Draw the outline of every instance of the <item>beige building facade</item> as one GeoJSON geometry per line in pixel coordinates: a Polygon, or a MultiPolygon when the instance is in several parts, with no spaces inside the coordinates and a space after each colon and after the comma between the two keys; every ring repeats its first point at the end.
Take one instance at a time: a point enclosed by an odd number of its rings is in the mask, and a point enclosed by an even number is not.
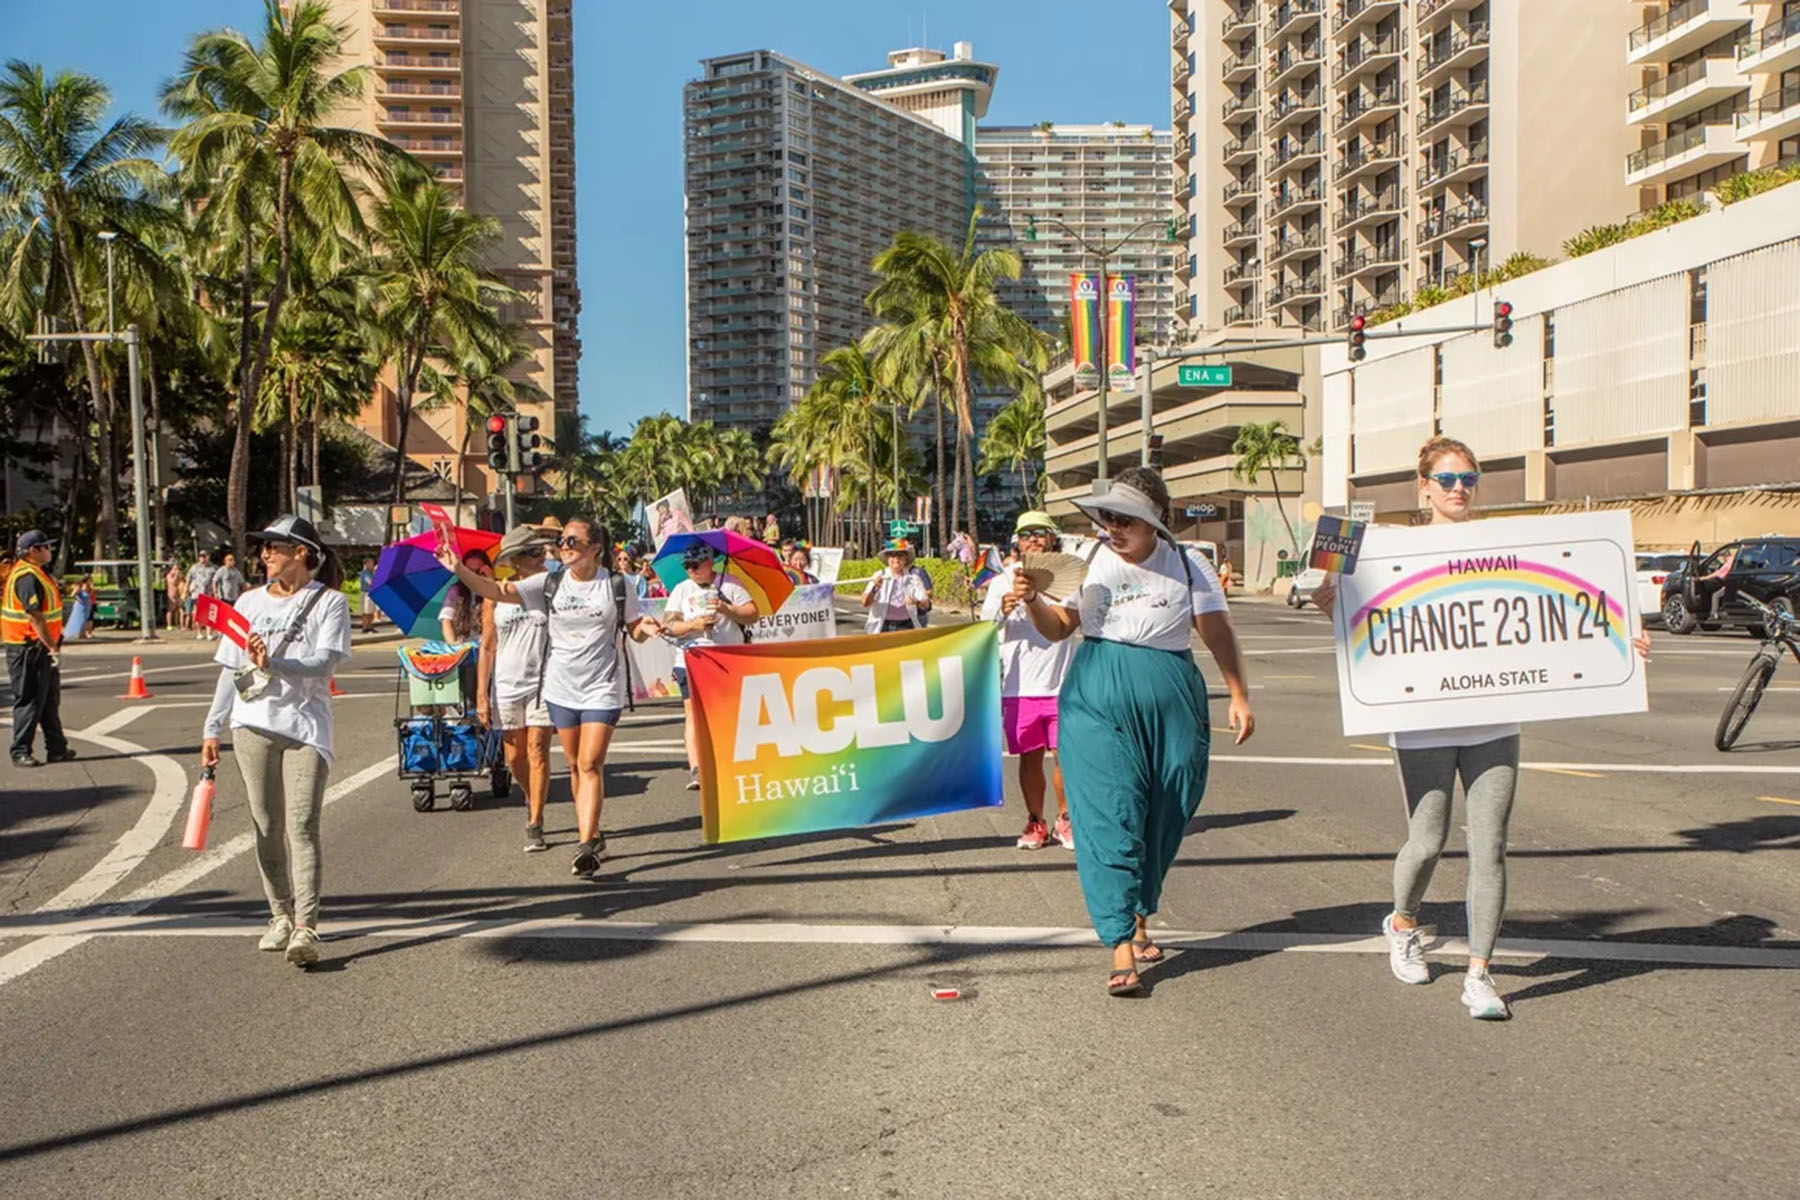
{"type": "Polygon", "coordinates": [[[1185,315],[1192,330],[1256,324],[1336,331],[1351,318],[1523,251],[1554,257],[1564,239],[1597,222],[1619,220],[1638,207],[1620,166],[1639,141],[1622,117],[1623,98],[1640,79],[1621,51],[1641,6],[1561,0],[1169,0],[1178,214],[1192,232],[1184,265],[1185,315]]]}
{"type": "MultiPolygon", "coordinates": [[[[498,277],[525,297],[503,314],[520,327],[531,357],[514,369],[515,378],[538,388],[546,399],[519,409],[538,417],[546,443],[554,436],[558,415],[573,415],[578,405],[580,295],[576,271],[572,0],[327,0],[332,17],[345,30],[344,59],[369,66],[372,81],[357,104],[334,116],[335,122],[381,135],[410,152],[459,193],[466,209],[498,220],[502,234],[487,263],[498,277]]],[[[474,493],[486,493],[499,487],[486,465],[484,430],[469,430],[466,406],[456,402],[416,413],[409,430],[407,455],[474,493]]],[[[398,435],[392,380],[384,378],[356,421],[359,427],[392,446],[398,435]]]]}

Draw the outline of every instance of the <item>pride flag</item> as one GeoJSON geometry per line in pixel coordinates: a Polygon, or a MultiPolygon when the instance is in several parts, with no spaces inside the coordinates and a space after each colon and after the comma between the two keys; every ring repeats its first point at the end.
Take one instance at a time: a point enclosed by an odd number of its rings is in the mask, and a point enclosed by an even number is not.
{"type": "Polygon", "coordinates": [[[989,547],[982,559],[978,562],[971,586],[971,590],[978,590],[993,580],[1005,569],[1001,555],[996,547],[989,547]]]}
{"type": "Polygon", "coordinates": [[[1103,354],[1101,341],[1100,280],[1097,274],[1084,272],[1070,275],[1071,314],[1071,349],[1074,380],[1078,388],[1093,388],[1098,386],[1100,363],[1103,354]]]}
{"type": "Polygon", "coordinates": [[[1135,277],[1126,275],[1108,275],[1107,281],[1106,331],[1107,335],[1106,368],[1110,386],[1119,389],[1129,388],[1135,375],[1135,277]]]}
{"type": "Polygon", "coordinates": [[[989,622],[942,628],[804,642],[690,648],[685,659],[698,723],[703,835],[709,844],[916,819],[940,813],[1002,805],[1002,758],[997,631],[989,622]]]}

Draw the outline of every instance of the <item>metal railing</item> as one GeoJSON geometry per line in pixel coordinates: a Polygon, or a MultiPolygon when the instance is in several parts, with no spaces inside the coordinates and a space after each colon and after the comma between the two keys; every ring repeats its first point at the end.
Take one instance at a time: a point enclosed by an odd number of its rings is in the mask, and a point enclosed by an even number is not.
{"type": "Polygon", "coordinates": [[[1304,109],[1315,109],[1320,107],[1320,93],[1316,88],[1296,95],[1290,92],[1284,92],[1276,101],[1271,110],[1271,120],[1279,121],[1294,112],[1304,109]]]}
{"type": "Polygon", "coordinates": [[[1367,60],[1399,53],[1401,48],[1400,37],[1397,31],[1380,38],[1360,39],[1348,44],[1345,48],[1335,73],[1335,78],[1341,79],[1362,67],[1367,60]]]}
{"type": "Polygon", "coordinates": [[[1338,163],[1340,173],[1357,171],[1369,163],[1381,160],[1400,157],[1399,139],[1391,137],[1378,142],[1368,143],[1341,156],[1338,163]]]}
{"type": "Polygon", "coordinates": [[[1447,102],[1439,106],[1427,106],[1418,118],[1417,129],[1421,133],[1433,126],[1449,119],[1470,108],[1488,104],[1489,97],[1488,84],[1484,81],[1474,88],[1454,93],[1447,102]]]}
{"type": "Polygon", "coordinates": [[[1428,74],[1465,51],[1474,47],[1487,45],[1489,41],[1489,27],[1485,22],[1468,26],[1466,31],[1454,33],[1442,43],[1428,47],[1420,62],[1417,73],[1420,77],[1428,74]]]}
{"type": "Polygon", "coordinates": [[[1354,223],[1376,213],[1398,211],[1401,206],[1400,192],[1397,187],[1389,187],[1372,196],[1352,201],[1341,208],[1337,215],[1337,224],[1342,225],[1354,223]]]}
{"type": "Polygon", "coordinates": [[[1634,113],[1667,96],[1705,78],[1707,64],[1706,60],[1698,60],[1644,87],[1630,93],[1628,97],[1628,112],[1634,113]]]}
{"type": "Polygon", "coordinates": [[[1704,14],[1709,6],[1709,0],[1684,0],[1662,14],[1650,20],[1630,33],[1629,44],[1631,50],[1635,51],[1667,35],[1675,29],[1704,14]]]}
{"type": "Polygon", "coordinates": [[[1708,125],[1696,125],[1677,135],[1631,153],[1627,159],[1627,175],[1635,174],[1704,144],[1708,125]]]}
{"type": "Polygon", "coordinates": [[[1439,180],[1469,167],[1483,165],[1489,161],[1490,152],[1488,140],[1483,139],[1464,151],[1452,151],[1446,154],[1441,162],[1430,163],[1418,170],[1417,183],[1419,187],[1429,186],[1439,180]]]}
{"type": "Polygon", "coordinates": [[[1736,125],[1740,132],[1748,130],[1766,117],[1800,106],[1800,83],[1790,83],[1773,96],[1766,97],[1744,112],[1736,114],[1736,125]]]}
{"type": "Polygon", "coordinates": [[[1297,158],[1322,155],[1324,151],[1324,142],[1322,133],[1315,132],[1311,137],[1295,141],[1284,140],[1278,147],[1274,161],[1275,167],[1280,167],[1297,158]]]}
{"type": "Polygon", "coordinates": [[[1739,61],[1759,54],[1770,47],[1800,35],[1800,11],[1795,11],[1754,31],[1745,42],[1737,47],[1736,56],[1739,61]]]}
{"type": "Polygon", "coordinates": [[[1400,90],[1397,80],[1373,90],[1367,95],[1354,97],[1338,114],[1337,127],[1341,129],[1353,123],[1368,113],[1377,109],[1396,106],[1400,103],[1400,90]]]}

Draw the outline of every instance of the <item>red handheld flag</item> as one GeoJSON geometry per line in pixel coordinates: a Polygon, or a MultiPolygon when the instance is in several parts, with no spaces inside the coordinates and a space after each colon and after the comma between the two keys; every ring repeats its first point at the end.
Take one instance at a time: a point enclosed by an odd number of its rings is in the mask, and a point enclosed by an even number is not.
{"type": "Polygon", "coordinates": [[[419,506],[421,511],[428,517],[434,530],[438,533],[441,545],[448,546],[460,555],[461,551],[454,524],[449,515],[443,507],[434,503],[422,502],[419,506]]]}
{"type": "Polygon", "coordinates": [[[195,598],[195,619],[198,624],[215,631],[226,637],[241,649],[246,648],[250,627],[248,620],[231,605],[216,597],[204,594],[195,598]]]}

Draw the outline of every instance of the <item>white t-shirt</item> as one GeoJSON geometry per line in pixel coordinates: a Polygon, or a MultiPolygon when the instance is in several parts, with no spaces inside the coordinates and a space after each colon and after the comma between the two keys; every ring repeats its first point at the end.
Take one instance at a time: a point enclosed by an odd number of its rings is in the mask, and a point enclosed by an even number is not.
{"type": "MultiPolygon", "coordinates": [[[[1044,637],[1031,620],[1026,606],[1021,604],[1001,623],[999,653],[1002,675],[1003,697],[1050,697],[1058,694],[1075,649],[1076,641],[1072,636],[1056,643],[1044,637]]],[[[982,620],[999,620],[1003,598],[1011,592],[1011,580],[1019,569],[1015,564],[989,584],[981,615],[982,620]]]]}
{"type": "MultiPolygon", "coordinates": [[[[274,597],[265,586],[242,592],[235,607],[249,623],[252,632],[262,635],[274,658],[294,658],[334,650],[347,657],[352,649],[349,605],[343,593],[313,582],[286,597],[274,597]],[[274,654],[286,631],[295,624],[309,596],[324,589],[301,627],[278,655],[274,654]]],[[[317,749],[329,764],[333,754],[333,726],[329,676],[293,677],[271,671],[272,683],[257,700],[246,700],[239,695],[233,698],[229,724],[234,728],[245,727],[288,736],[317,749]]],[[[233,642],[222,637],[214,662],[234,672],[249,662],[248,655],[233,642]]]]}
{"type": "Polygon", "coordinates": [[[1191,549],[1184,551],[1191,569],[1191,589],[1176,547],[1160,539],[1153,554],[1141,564],[1128,564],[1107,545],[1097,549],[1080,591],[1063,602],[1065,607],[1080,611],[1083,636],[1177,652],[1189,649],[1196,616],[1228,609],[1215,569],[1203,555],[1191,549]]]}
{"type": "MultiPolygon", "coordinates": [[[[721,612],[712,629],[703,629],[679,636],[674,662],[677,667],[685,666],[685,650],[694,647],[743,644],[745,640],[742,628],[733,618],[721,612]]],[[[667,598],[664,609],[664,616],[688,622],[703,616],[707,610],[707,595],[712,585],[702,586],[692,579],[685,579],[676,585],[667,598]]],[[[735,580],[714,576],[722,603],[734,607],[749,603],[752,599],[747,590],[735,580]]]]}
{"type": "Polygon", "coordinates": [[[917,574],[910,570],[898,577],[885,570],[866,585],[864,596],[876,592],[875,599],[869,610],[869,626],[876,631],[884,621],[906,622],[916,626],[922,625],[917,609],[919,605],[930,598],[930,592],[917,574]]]}
{"type": "Polygon", "coordinates": [[[1468,747],[1519,734],[1521,730],[1519,724],[1500,724],[1393,733],[1389,735],[1389,746],[1400,750],[1468,747]]]}
{"type": "MultiPolygon", "coordinates": [[[[548,615],[549,643],[542,697],[547,702],[575,709],[620,709],[627,702],[617,634],[621,626],[614,601],[611,572],[601,567],[594,579],[583,583],[564,571],[548,615]]],[[[518,591],[526,609],[543,613],[545,586],[551,577],[548,573],[517,581],[518,591]]],[[[623,625],[627,627],[640,617],[635,591],[628,586],[625,590],[626,610],[623,625]]]]}
{"type": "Polygon", "coordinates": [[[532,699],[537,693],[542,676],[546,642],[546,616],[542,611],[528,609],[524,604],[494,604],[495,650],[492,672],[492,684],[495,701],[504,704],[532,699]]]}

